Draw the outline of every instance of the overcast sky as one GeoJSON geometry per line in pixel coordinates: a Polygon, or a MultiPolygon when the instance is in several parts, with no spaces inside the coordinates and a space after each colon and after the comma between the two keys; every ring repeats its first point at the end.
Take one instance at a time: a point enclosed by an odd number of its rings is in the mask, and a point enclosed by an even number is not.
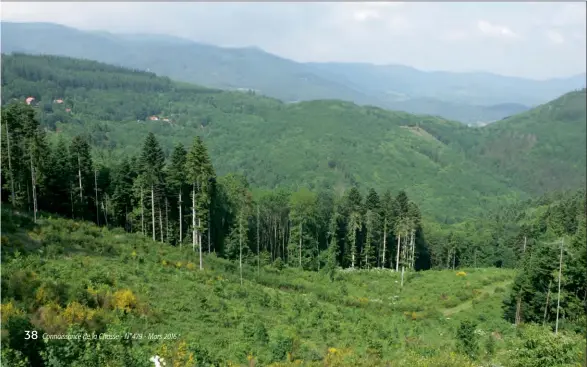
{"type": "Polygon", "coordinates": [[[586,72],[586,3],[529,3],[403,3],[399,2],[355,3],[165,3],[144,2],[124,3],[109,2],[93,3],[61,3],[1,2],[2,20],[17,21],[39,21],[59,23],[81,29],[131,33],[163,33],[221,46],[257,46],[269,52],[298,61],[335,61],[409,65],[423,70],[486,71],[507,75],[535,78],[563,77],[586,72]]]}

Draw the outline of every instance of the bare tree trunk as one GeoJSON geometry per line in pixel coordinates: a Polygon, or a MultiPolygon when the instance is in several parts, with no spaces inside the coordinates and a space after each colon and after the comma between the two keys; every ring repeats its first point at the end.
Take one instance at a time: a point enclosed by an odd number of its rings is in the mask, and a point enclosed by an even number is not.
{"type": "Polygon", "coordinates": [[[396,264],[395,271],[398,272],[399,270],[400,248],[401,250],[401,236],[398,232],[397,239],[397,247],[396,260],[396,264]]]}
{"type": "Polygon", "coordinates": [[[165,197],[166,217],[166,242],[169,243],[169,223],[168,216],[169,212],[168,205],[168,201],[167,197],[165,197]]]}
{"type": "Polygon", "coordinates": [[[80,197],[80,201],[83,202],[82,187],[81,167],[81,164],[79,154],[78,155],[77,159],[78,161],[78,173],[79,185],[80,197]]]}
{"type": "Polygon", "coordinates": [[[241,286],[243,285],[242,266],[242,230],[243,232],[242,223],[242,218],[243,214],[241,208],[241,211],[239,221],[239,264],[240,282],[241,286]]]}
{"type": "Polygon", "coordinates": [[[415,230],[412,229],[411,236],[411,253],[410,266],[412,270],[414,270],[415,264],[415,240],[414,236],[415,234],[415,230]]]}
{"type": "Polygon", "coordinates": [[[71,216],[73,220],[74,218],[74,209],[73,192],[74,187],[73,183],[71,183],[70,188],[70,193],[71,211],[71,216]]]}
{"type": "Polygon", "coordinates": [[[198,241],[199,257],[200,265],[200,269],[203,270],[203,250],[202,241],[201,220],[199,217],[197,220],[198,231],[197,232],[198,241]]]}
{"type": "Polygon", "coordinates": [[[156,241],[156,234],[155,215],[155,204],[154,199],[155,201],[154,192],[154,186],[152,183],[151,188],[151,201],[152,221],[152,237],[153,241],[156,241]]]}
{"type": "Polygon", "coordinates": [[[183,226],[182,207],[182,193],[180,188],[179,193],[179,239],[179,244],[180,248],[182,247],[183,239],[183,226]]]}
{"type": "Polygon", "coordinates": [[[97,185],[97,171],[96,169],[94,173],[95,175],[95,197],[96,215],[96,219],[98,227],[100,225],[99,216],[98,196],[97,185]]]}
{"type": "Polygon", "coordinates": [[[32,152],[31,153],[31,162],[30,160],[31,166],[31,175],[32,187],[33,203],[34,221],[36,224],[37,220],[37,207],[36,186],[36,180],[35,169],[34,169],[32,157],[33,157],[32,152]]]}
{"type": "Polygon", "coordinates": [[[300,225],[300,230],[299,247],[299,267],[302,268],[302,239],[303,231],[302,233],[303,227],[303,223],[301,220],[300,225]]]}
{"type": "Polygon", "coordinates": [[[159,205],[159,219],[160,235],[160,239],[163,244],[164,240],[163,226],[161,205],[159,205]]]}
{"type": "Polygon", "coordinates": [[[196,223],[195,194],[195,184],[193,184],[192,191],[192,240],[193,252],[197,252],[196,251],[197,238],[196,223]]]}
{"type": "MultiPolygon", "coordinates": [[[[79,152],[77,157],[78,163],[78,177],[79,185],[80,201],[80,205],[83,206],[83,191],[82,184],[81,167],[81,163],[79,155],[79,152]]],[[[84,219],[83,210],[81,212],[81,218],[84,219]]]]}
{"type": "Polygon", "coordinates": [[[144,236],[145,234],[144,215],[144,202],[143,187],[141,187],[141,231],[144,236]]]}
{"type": "Polygon", "coordinates": [[[107,212],[107,197],[102,203],[102,207],[105,218],[105,222],[107,228],[108,227],[107,212]]]}
{"type": "Polygon", "coordinates": [[[564,242],[564,236],[561,242],[560,252],[559,265],[558,286],[557,306],[556,319],[555,330],[555,334],[559,333],[558,332],[559,317],[560,301],[561,284],[562,268],[562,261],[564,242]]]}
{"type": "Polygon", "coordinates": [[[9,135],[8,124],[6,121],[5,126],[6,126],[7,146],[7,152],[9,169],[11,181],[11,201],[13,208],[14,209],[16,205],[15,197],[14,178],[14,173],[12,169],[11,158],[11,153],[9,135]]]}
{"type": "Polygon", "coordinates": [[[382,264],[382,268],[385,268],[385,263],[386,247],[387,229],[387,218],[385,218],[384,221],[383,243],[382,264]]]}

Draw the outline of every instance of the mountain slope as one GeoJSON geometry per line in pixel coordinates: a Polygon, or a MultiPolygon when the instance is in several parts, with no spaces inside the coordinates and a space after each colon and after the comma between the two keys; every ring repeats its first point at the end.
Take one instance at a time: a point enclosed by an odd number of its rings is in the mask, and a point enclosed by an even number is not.
{"type": "Polygon", "coordinates": [[[586,73],[567,78],[541,81],[514,77],[509,77],[488,73],[459,73],[435,71],[431,72],[424,72],[410,67],[398,65],[377,65],[354,63],[312,63],[315,68],[347,80],[356,89],[387,95],[391,100],[400,100],[410,97],[430,98],[455,103],[463,103],[483,105],[497,105],[505,103],[516,103],[524,105],[536,105],[555,98],[571,90],[585,87],[586,73]]]}
{"type": "Polygon", "coordinates": [[[380,66],[364,64],[302,64],[278,57],[254,48],[224,48],[200,44],[172,37],[143,35],[116,35],[105,32],[85,32],[54,24],[2,22],[2,48],[5,53],[18,52],[50,54],[89,59],[127,67],[153,71],[177,80],[223,89],[253,89],[263,94],[289,102],[318,99],[338,99],[414,113],[436,115],[468,123],[488,123],[527,109],[524,105],[542,103],[572,89],[584,86],[584,77],[567,80],[535,81],[482,74],[448,73],[429,73],[402,66],[380,66]],[[502,103],[514,104],[508,107],[502,103]]]}
{"type": "Polygon", "coordinates": [[[141,142],[149,131],[154,131],[168,152],[176,142],[190,144],[195,134],[203,137],[219,173],[240,172],[245,174],[253,186],[266,187],[306,185],[312,188],[336,188],[340,190],[358,184],[364,189],[371,187],[396,190],[405,189],[420,205],[425,216],[434,216],[442,220],[457,220],[483,210],[485,206],[522,195],[517,189],[508,187],[508,180],[495,176],[488,170],[470,160],[455,146],[445,144],[417,126],[426,124],[450,131],[463,125],[436,118],[386,111],[372,107],[363,107],[340,101],[318,101],[289,104],[247,93],[225,92],[178,84],[150,73],[131,71],[94,62],[57,57],[9,56],[2,57],[3,104],[31,96],[36,97],[39,117],[45,126],[62,134],[89,133],[93,144],[102,148],[104,159],[113,159],[118,152],[138,153],[141,142]],[[158,121],[148,120],[151,115],[158,115],[158,121]],[[54,103],[55,99],[63,99],[63,104],[54,103]]]}
{"type": "Polygon", "coordinates": [[[445,129],[433,124],[422,124],[423,129],[445,143],[460,147],[470,159],[500,175],[510,178],[512,184],[524,191],[534,194],[539,194],[554,190],[574,189],[585,185],[586,177],[586,112],[587,106],[586,91],[584,89],[568,93],[550,102],[523,113],[510,117],[481,128],[473,129],[462,127],[451,129],[445,129]]]}

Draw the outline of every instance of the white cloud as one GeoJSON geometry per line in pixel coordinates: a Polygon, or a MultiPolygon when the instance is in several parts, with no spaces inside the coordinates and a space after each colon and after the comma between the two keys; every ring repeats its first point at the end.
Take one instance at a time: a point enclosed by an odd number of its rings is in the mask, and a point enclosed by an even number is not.
{"type": "Polygon", "coordinates": [[[557,44],[561,44],[565,42],[565,38],[558,32],[554,30],[550,30],[546,32],[547,38],[553,43],[557,44]]]}
{"type": "Polygon", "coordinates": [[[354,15],[354,19],[361,22],[364,21],[371,19],[377,19],[381,18],[381,16],[378,12],[373,10],[365,9],[366,10],[361,10],[354,12],[353,17],[354,15]]]}
{"type": "Polygon", "coordinates": [[[165,3],[145,2],[75,2],[61,3],[1,2],[1,20],[54,22],[82,29],[137,33],[163,33],[221,46],[257,46],[269,52],[298,61],[323,61],[368,62],[380,64],[403,64],[426,70],[484,70],[500,74],[542,78],[565,76],[584,72],[586,63],[585,16],[585,4],[553,2],[528,3],[482,2],[443,2],[437,3],[401,2],[316,2],[312,3],[260,2],[169,2],[165,3]],[[558,52],[552,52],[551,44],[562,39],[562,43],[556,43],[558,52]]]}
{"type": "Polygon", "coordinates": [[[512,38],[519,38],[519,35],[511,30],[511,29],[505,26],[491,23],[485,20],[479,20],[477,23],[477,28],[485,35],[493,37],[512,38]]]}

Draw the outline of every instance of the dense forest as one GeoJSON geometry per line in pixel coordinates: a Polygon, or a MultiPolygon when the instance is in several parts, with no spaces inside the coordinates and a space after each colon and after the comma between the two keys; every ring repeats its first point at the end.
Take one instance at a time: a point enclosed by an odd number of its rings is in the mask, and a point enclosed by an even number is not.
{"type": "MultiPolygon", "coordinates": [[[[148,288],[118,289],[119,278],[90,280],[71,290],[61,283],[73,275],[54,276],[51,269],[70,256],[111,268],[101,257],[119,256],[138,279],[161,272],[177,279],[185,270],[209,286],[219,277],[229,277],[235,284],[233,297],[246,289],[262,293],[261,287],[292,289],[304,298],[303,286],[287,283],[292,279],[310,277],[308,292],[321,295],[325,308],[293,302],[298,311],[321,312],[342,301],[348,309],[336,309],[335,314],[353,321],[365,300],[349,301],[347,290],[331,295],[327,288],[340,286],[347,274],[365,274],[373,284],[390,273],[396,283],[380,282],[399,298],[413,321],[421,317],[437,327],[461,305],[450,302],[490,302],[475,298],[508,282],[513,285],[504,298],[491,306],[503,313],[490,321],[477,319],[491,329],[505,325],[538,324],[547,328],[509,336],[516,342],[534,338],[536,346],[552,343],[544,329],[553,330],[576,350],[576,333],[586,332],[585,305],[587,294],[585,234],[585,190],[579,186],[585,172],[560,169],[570,183],[558,185],[556,179],[531,186],[521,180],[527,168],[517,170],[516,158],[531,167],[540,163],[535,154],[548,154],[543,145],[490,170],[495,155],[475,153],[472,141],[494,146],[493,132],[501,135],[506,121],[489,130],[469,130],[456,123],[324,100],[292,106],[251,94],[222,92],[175,83],[146,72],[125,70],[97,63],[63,58],[3,55],[2,76],[2,163],[1,190],[3,226],[10,234],[2,239],[3,262],[2,293],[3,314],[17,315],[9,326],[11,336],[22,323],[32,323],[40,329],[64,332],[70,327],[106,331],[114,317],[125,326],[138,325],[132,317],[145,318],[154,325],[160,322],[135,299],[135,293],[149,294],[148,288]],[[463,284],[462,295],[436,294],[447,309],[439,314],[422,294],[403,296],[428,269],[480,275],[463,284]],[[288,115],[288,123],[309,114],[317,121],[334,121],[341,129],[331,131],[331,145],[322,154],[352,150],[348,155],[332,156],[325,163],[326,174],[319,177],[315,157],[302,149],[316,147],[306,139],[300,127],[273,123],[288,115]],[[392,129],[395,140],[388,146],[405,160],[380,170],[380,180],[369,180],[359,174],[341,174],[341,162],[362,172],[385,163],[359,153],[376,146],[367,141],[380,131],[392,129]],[[366,144],[353,148],[353,127],[337,118],[351,119],[357,114],[370,124],[360,137],[366,144]],[[251,149],[264,141],[246,139],[265,130],[269,140],[279,138],[272,149],[289,145],[293,150],[251,149]],[[263,157],[282,161],[290,173],[281,177],[263,157]],[[489,284],[483,284],[483,268],[503,268],[489,284]],[[39,282],[32,269],[35,265],[52,281],[39,282]],[[101,311],[103,321],[74,316],[101,311]],[[477,199],[478,211],[457,215],[477,199]],[[409,183],[429,175],[427,183],[410,187],[409,183]],[[438,148],[415,159],[415,150],[438,148]],[[426,171],[432,161],[443,173],[426,171]],[[105,284],[104,293],[93,293],[97,284],[105,284]],[[498,175],[500,171],[511,173],[509,181],[498,175]],[[102,236],[123,247],[108,246],[102,236]],[[243,161],[244,170],[229,171],[243,161]],[[296,147],[295,134],[305,143],[296,147]],[[434,215],[423,215],[425,205],[434,215]],[[236,131],[222,131],[232,125],[236,131]]],[[[278,318],[266,322],[220,320],[212,310],[254,306],[229,304],[202,295],[201,306],[212,314],[196,316],[202,326],[220,328],[218,339],[236,323],[246,329],[238,348],[225,353],[214,343],[189,347],[209,357],[206,363],[242,360],[246,350],[258,350],[251,359],[263,364],[290,359],[321,360],[337,353],[297,348],[295,340],[316,343],[321,334],[305,335],[308,325],[298,325],[288,341],[269,332],[295,323],[278,318]],[[271,350],[260,347],[270,338],[271,350]]],[[[356,358],[378,365],[393,357],[428,358],[422,346],[409,349],[418,356],[405,357],[406,344],[377,345],[399,332],[389,324],[359,326],[365,334],[370,327],[379,335],[364,336],[356,358]]],[[[4,359],[57,367],[61,351],[20,343],[12,335],[4,359]]],[[[577,101],[586,91],[574,92],[534,112],[555,109],[555,115],[537,115],[544,134],[549,120],[579,123],[586,110],[577,101]]],[[[453,345],[436,345],[456,349],[463,359],[449,366],[493,358],[493,352],[483,358],[466,342],[476,328],[463,319],[453,345]]],[[[134,360],[132,345],[121,343],[111,360],[134,360]]],[[[537,352],[528,346],[528,353],[517,357],[516,366],[543,365],[533,359],[537,352]]],[[[94,345],[73,352],[70,363],[80,363],[94,345]]],[[[567,366],[577,361],[575,353],[550,366],[567,366]]],[[[533,174],[550,177],[548,165],[560,156],[554,158],[533,174]]],[[[329,136],[323,125],[316,122],[317,136],[329,136]]],[[[376,307],[372,322],[377,324],[376,312],[397,312],[376,307]]],[[[514,116],[512,120],[528,121],[532,115],[514,116]]],[[[274,307],[259,294],[261,307],[274,307]]],[[[331,346],[349,341],[333,338],[331,346]]],[[[152,287],[167,287],[154,279],[152,287]]],[[[402,335],[412,337],[407,325],[402,335]]],[[[367,280],[352,278],[359,286],[367,280]]],[[[192,308],[178,305],[180,313],[192,308]]],[[[500,358],[508,359],[507,346],[500,358]]],[[[315,323],[323,317],[312,313],[315,323]]],[[[346,360],[342,365],[359,365],[346,360]]]]}

